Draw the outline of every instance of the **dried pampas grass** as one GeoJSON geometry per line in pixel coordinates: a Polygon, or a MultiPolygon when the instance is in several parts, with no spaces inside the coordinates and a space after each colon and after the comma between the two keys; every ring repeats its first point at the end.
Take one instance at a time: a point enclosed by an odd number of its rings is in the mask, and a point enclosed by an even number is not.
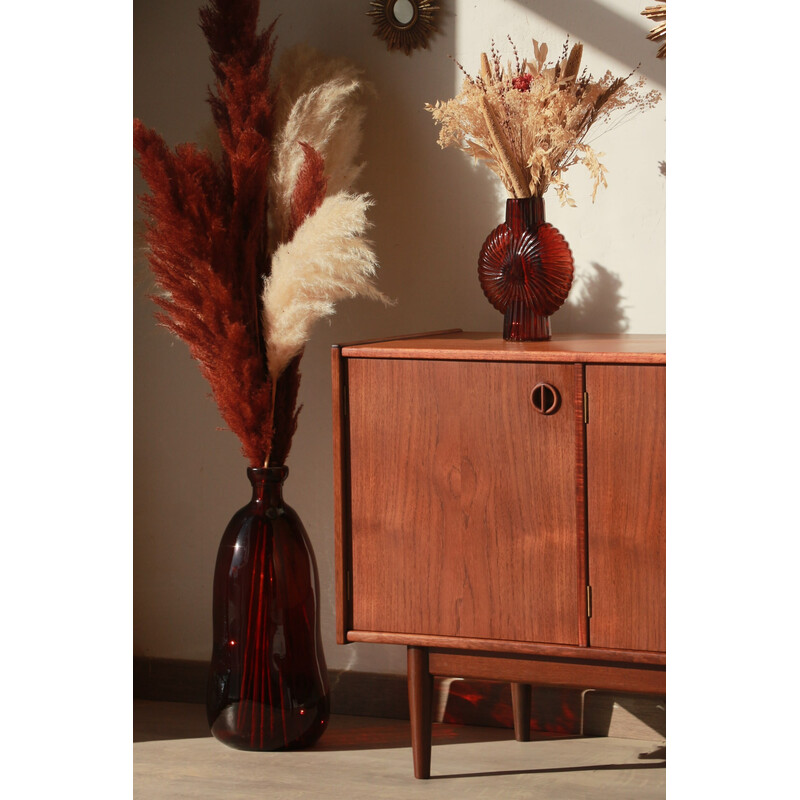
{"type": "Polygon", "coordinates": [[[309,216],[298,229],[292,241],[281,245],[273,255],[271,275],[265,280],[262,296],[263,326],[266,333],[267,359],[273,382],[303,349],[310,337],[311,328],[317,320],[333,315],[336,301],[362,296],[392,304],[372,283],[378,264],[371,245],[364,237],[368,224],[366,213],[372,202],[367,195],[340,193],[326,197],[316,212],[309,216]]]}
{"type": "Polygon", "coordinates": [[[360,81],[364,71],[346,58],[327,55],[304,43],[300,43],[284,51],[279,58],[275,76],[275,84],[273,121],[277,131],[283,128],[294,105],[301,96],[335,77],[347,81],[360,81]]]}
{"type": "Polygon", "coordinates": [[[210,60],[217,80],[208,97],[219,145],[215,154],[187,143],[172,150],[157,132],[134,120],[133,140],[138,168],[150,191],[138,199],[146,217],[147,256],[157,290],[150,296],[160,310],[155,319],[184,342],[208,381],[226,426],[241,440],[243,453],[253,467],[261,464],[272,443],[274,423],[271,397],[273,390],[264,366],[263,339],[260,333],[258,294],[266,268],[266,184],[271,152],[269,129],[273,101],[268,79],[274,52],[273,26],[262,32],[257,31],[258,0],[216,0],[200,10],[201,27],[211,50],[210,60]]]}
{"type": "Polygon", "coordinates": [[[296,229],[291,223],[292,200],[306,155],[303,145],[312,147],[324,161],[328,195],[350,190],[364,166],[355,162],[361,142],[365,110],[362,103],[366,86],[360,81],[360,71],[344,59],[328,59],[306,46],[294,49],[282,62],[276,129],[278,133],[271,181],[272,209],[272,227],[276,235],[276,245],[288,241],[296,229]],[[298,78],[298,69],[305,65],[309,72],[305,77],[298,78]],[[314,80],[323,77],[321,84],[314,80]]]}
{"type": "Polygon", "coordinates": [[[160,294],[152,298],[161,310],[158,320],[186,343],[208,381],[227,426],[241,439],[243,452],[253,467],[285,464],[298,418],[299,361],[314,321],[333,313],[336,300],[361,295],[389,302],[371,283],[378,263],[365,234],[370,197],[349,192],[362,167],[356,163],[364,117],[362,71],[343,58],[329,58],[304,45],[284,53],[277,82],[269,80],[275,46],[273,23],[266,31],[258,32],[259,0],[211,0],[200,12],[201,26],[209,44],[216,83],[209,99],[220,148],[216,155],[188,144],[171,151],[161,137],[138,121],[133,124],[139,168],[152,193],[139,199],[147,216],[148,257],[160,294]]]}
{"type": "Polygon", "coordinates": [[[276,430],[273,449],[266,457],[281,459],[297,420],[296,402],[299,377],[298,364],[315,322],[334,313],[334,305],[338,300],[359,295],[390,302],[371,282],[378,264],[370,243],[363,237],[368,226],[366,213],[373,201],[366,195],[350,191],[363,166],[355,162],[361,142],[365,111],[362,100],[367,86],[360,81],[361,70],[342,58],[329,58],[305,45],[291,49],[282,59],[276,92],[275,149],[269,179],[270,195],[269,218],[271,267],[261,294],[261,325],[276,416],[292,421],[284,425],[287,436],[276,430]]]}

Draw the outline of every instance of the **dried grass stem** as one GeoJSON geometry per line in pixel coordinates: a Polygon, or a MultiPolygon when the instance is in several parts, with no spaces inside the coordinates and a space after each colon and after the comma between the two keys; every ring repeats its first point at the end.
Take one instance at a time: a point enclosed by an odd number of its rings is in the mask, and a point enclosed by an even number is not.
{"type": "Polygon", "coordinates": [[[512,184],[514,196],[519,198],[531,196],[524,174],[515,159],[511,151],[511,147],[505,134],[497,122],[487,99],[483,96],[479,98],[480,107],[490,135],[497,152],[498,157],[512,184]]]}

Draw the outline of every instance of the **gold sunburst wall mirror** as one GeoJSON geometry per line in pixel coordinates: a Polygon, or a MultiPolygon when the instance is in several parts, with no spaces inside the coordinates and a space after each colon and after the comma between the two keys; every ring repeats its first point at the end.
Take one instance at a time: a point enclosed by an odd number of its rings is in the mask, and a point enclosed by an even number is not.
{"type": "Polygon", "coordinates": [[[384,40],[389,50],[402,50],[408,55],[416,48],[427,48],[429,39],[437,30],[434,22],[435,12],[440,8],[430,0],[371,0],[368,15],[372,17],[375,26],[374,35],[384,40]]]}
{"type": "Polygon", "coordinates": [[[641,14],[657,24],[651,30],[646,38],[660,44],[657,54],[657,58],[666,59],[666,0],[663,0],[659,5],[647,7],[641,14]]]}

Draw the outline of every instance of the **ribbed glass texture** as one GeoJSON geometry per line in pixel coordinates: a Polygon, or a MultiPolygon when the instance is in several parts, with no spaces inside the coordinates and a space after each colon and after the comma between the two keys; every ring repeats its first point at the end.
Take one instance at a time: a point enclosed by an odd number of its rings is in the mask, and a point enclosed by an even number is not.
{"type": "Polygon", "coordinates": [[[573,282],[574,266],[572,254],[566,241],[559,231],[544,220],[544,203],[541,197],[508,199],[506,205],[506,220],[492,231],[483,244],[478,261],[479,280],[485,295],[492,305],[504,314],[503,339],[511,341],[547,340],[551,338],[550,317],[566,300],[573,282]]]}

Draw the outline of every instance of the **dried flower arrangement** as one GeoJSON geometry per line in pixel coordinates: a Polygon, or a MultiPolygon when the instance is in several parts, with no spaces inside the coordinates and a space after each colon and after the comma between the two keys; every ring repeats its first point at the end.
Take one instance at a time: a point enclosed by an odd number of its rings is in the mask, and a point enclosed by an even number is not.
{"type": "Polygon", "coordinates": [[[644,92],[644,77],[630,83],[633,72],[624,78],[616,78],[609,72],[596,81],[581,64],[583,44],[565,42],[560,59],[554,63],[547,62],[548,46],[533,40],[534,58],[521,60],[512,40],[508,37],[514,53],[514,61],[503,68],[500,56],[492,42],[491,57],[481,53],[480,76],[472,77],[458,64],[466,76],[460,92],[453,100],[424,106],[441,127],[438,142],[442,148],[452,145],[484,163],[500,178],[511,198],[541,197],[551,185],[564,205],[575,205],[563,176],[569,167],[581,161],[593,179],[593,200],[599,185],[606,186],[606,169],[599,160],[600,155],[585,141],[590,128],[626,112],[625,116],[653,107],[661,97],[657,91],[644,92]]]}
{"type": "Polygon", "coordinates": [[[373,285],[378,260],[365,236],[370,196],[350,191],[361,168],[355,161],[361,137],[363,89],[359,70],[344,60],[329,58],[302,46],[282,56],[274,85],[269,78],[275,49],[274,24],[258,33],[259,0],[212,0],[200,10],[200,25],[209,45],[216,82],[208,97],[221,146],[220,159],[190,143],[171,151],[159,134],[134,120],[134,141],[138,167],[151,192],[139,199],[147,218],[148,261],[160,293],[151,297],[160,308],[156,319],[185,342],[208,382],[225,423],[239,439],[250,466],[284,465],[297,424],[300,360],[314,322],[333,313],[335,301],[348,297],[365,296],[389,302],[373,285]]]}

